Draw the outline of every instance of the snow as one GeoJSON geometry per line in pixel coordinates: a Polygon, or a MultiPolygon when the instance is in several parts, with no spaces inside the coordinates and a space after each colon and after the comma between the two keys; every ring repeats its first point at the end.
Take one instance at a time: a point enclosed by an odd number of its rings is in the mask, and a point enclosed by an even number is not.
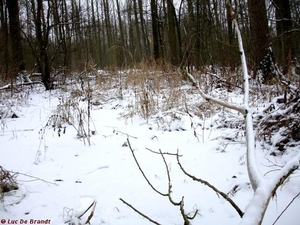
{"type": "MultiPolygon", "coordinates": [[[[60,99],[69,95],[61,90],[46,92],[37,89],[29,92],[15,101],[15,105],[12,109],[17,112],[19,118],[2,118],[0,138],[0,165],[5,169],[20,173],[17,177],[19,189],[5,194],[4,201],[0,203],[0,221],[4,219],[7,223],[17,219],[17,224],[21,224],[21,220],[34,221],[50,220],[50,224],[84,224],[90,214],[90,210],[79,220],[76,216],[82,214],[92,203],[96,202],[94,215],[91,220],[91,224],[123,225],[128,224],[133,225],[152,224],[120,201],[120,197],[152,219],[164,225],[184,224],[179,209],[171,204],[167,198],[159,195],[151,189],[139,170],[126,143],[128,139],[145,174],[154,187],[163,193],[168,192],[168,179],[164,163],[161,156],[148,150],[175,153],[179,150],[180,161],[187,172],[207,181],[232,198],[244,212],[249,203],[255,202],[247,207],[250,216],[257,213],[261,198],[265,198],[270,184],[260,185],[254,199],[247,172],[245,139],[240,128],[220,128],[216,125],[225,117],[216,111],[212,117],[201,118],[173,110],[158,113],[158,115],[145,120],[138,115],[126,116],[129,106],[134,100],[134,96],[124,92],[123,100],[113,97],[97,106],[92,106],[91,117],[91,129],[96,132],[91,137],[91,146],[77,136],[77,132],[72,125],[65,123],[66,132],[58,135],[58,130],[46,125],[60,103],[60,99]]],[[[173,200],[177,202],[184,196],[185,211],[191,215],[198,209],[198,214],[191,224],[224,225],[240,224],[241,220],[238,214],[226,200],[216,194],[209,188],[186,177],[178,166],[175,156],[165,155],[171,178],[173,200]]],[[[270,202],[263,224],[271,225],[286,206],[300,190],[299,173],[295,173],[285,185],[278,189],[275,197],[270,202]]],[[[298,197],[278,221],[276,225],[298,225],[300,220],[299,208],[300,198],[298,197]]],[[[271,171],[273,158],[257,143],[255,159],[262,175],[271,171]]],[[[293,156],[285,155],[276,158],[277,167],[282,166],[293,156]]],[[[234,105],[239,105],[243,97],[233,92],[234,105]]],[[[296,158],[287,165],[293,166],[299,165],[299,155],[293,153],[296,158]]],[[[277,179],[275,172],[267,173],[266,178],[277,179]]],[[[80,107],[86,107],[83,101],[80,107]]],[[[236,118],[244,116],[236,114],[236,118]]]]}

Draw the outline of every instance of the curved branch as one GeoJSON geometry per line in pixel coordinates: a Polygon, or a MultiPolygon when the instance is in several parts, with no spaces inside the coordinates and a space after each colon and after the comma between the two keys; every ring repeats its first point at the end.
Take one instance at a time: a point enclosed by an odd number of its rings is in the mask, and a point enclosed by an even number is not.
{"type": "Polygon", "coordinates": [[[160,155],[161,155],[166,169],[168,180],[168,196],[169,200],[172,204],[176,206],[180,206],[181,204],[181,200],[180,202],[176,202],[172,199],[171,195],[172,191],[172,186],[170,174],[169,168],[166,161],[164,156],[161,150],[158,151],[160,151],[160,155]]]}
{"type": "Polygon", "coordinates": [[[170,194],[165,194],[156,189],[151,183],[147,177],[139,164],[138,160],[137,159],[131,146],[131,144],[128,138],[127,137],[127,141],[129,149],[130,149],[134,159],[138,167],[144,178],[147,182],[148,184],[154,191],[163,196],[167,196],[170,194]]]}
{"type": "Polygon", "coordinates": [[[214,186],[212,185],[207,181],[200,178],[198,178],[188,173],[183,167],[180,161],[178,155],[177,157],[177,161],[180,168],[184,174],[192,179],[205,185],[212,189],[214,192],[220,195],[227,201],[228,201],[237,212],[241,218],[243,217],[244,213],[236,204],[228,195],[223,192],[219,190],[214,186]]]}

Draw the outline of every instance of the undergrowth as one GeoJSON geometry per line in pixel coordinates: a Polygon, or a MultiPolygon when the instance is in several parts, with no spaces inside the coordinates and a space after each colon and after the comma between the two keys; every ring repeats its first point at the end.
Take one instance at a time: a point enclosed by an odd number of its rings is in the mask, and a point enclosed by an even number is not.
{"type": "MultiPolygon", "coordinates": [[[[152,65],[143,62],[133,69],[120,71],[116,70],[98,70],[91,66],[86,70],[80,73],[75,73],[69,77],[61,88],[61,93],[59,97],[59,103],[47,122],[45,126],[54,130],[60,138],[70,126],[76,130],[78,138],[90,144],[90,136],[97,132],[92,120],[91,113],[92,109],[101,109],[103,105],[113,100],[118,100],[119,104],[114,105],[115,109],[122,106],[123,112],[121,116],[128,119],[137,116],[143,118],[149,125],[149,129],[157,129],[165,131],[185,131],[188,125],[193,129],[197,138],[201,136],[195,130],[207,130],[207,120],[214,129],[230,128],[235,129],[241,129],[243,125],[243,117],[237,113],[224,107],[212,104],[201,98],[182,71],[169,65],[152,65]]],[[[299,93],[290,91],[285,85],[278,83],[269,86],[260,84],[257,80],[251,80],[251,107],[255,110],[254,124],[257,130],[258,138],[268,144],[274,146],[279,151],[284,151],[290,146],[296,146],[300,139],[299,117],[300,119],[299,93]],[[275,140],[274,135],[280,134],[280,138],[275,140]]],[[[243,91],[240,68],[233,69],[229,68],[204,67],[199,70],[191,71],[205,93],[234,104],[240,104],[238,95],[242,95],[243,91]]],[[[0,109],[1,130],[4,132],[6,128],[6,119],[19,117],[18,107],[25,104],[31,93],[41,90],[35,86],[21,87],[12,94],[10,90],[1,90],[0,109]]]]}

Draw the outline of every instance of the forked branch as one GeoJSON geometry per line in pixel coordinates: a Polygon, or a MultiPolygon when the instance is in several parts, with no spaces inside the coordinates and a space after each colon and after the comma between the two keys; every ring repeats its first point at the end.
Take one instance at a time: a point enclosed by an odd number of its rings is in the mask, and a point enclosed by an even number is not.
{"type": "MultiPolygon", "coordinates": [[[[156,192],[163,196],[168,197],[169,200],[172,205],[177,206],[179,207],[180,211],[181,214],[184,221],[184,225],[190,225],[190,220],[194,219],[198,213],[198,209],[194,212],[193,216],[190,216],[185,212],[184,207],[184,195],[179,202],[175,202],[172,197],[171,192],[172,194],[172,185],[169,167],[165,158],[165,153],[164,153],[160,150],[159,149],[159,154],[161,155],[163,162],[165,166],[168,180],[168,192],[169,193],[165,194],[159,191],[154,187],[146,176],[139,163],[131,146],[129,139],[127,139],[128,146],[140,171],[147,182],[152,189],[156,192]]],[[[141,215],[146,218],[152,222],[157,223],[149,218],[124,201],[125,200],[120,199],[122,202],[126,204],[141,215]]],[[[176,156],[178,158],[180,157],[177,153],[176,156]]]]}

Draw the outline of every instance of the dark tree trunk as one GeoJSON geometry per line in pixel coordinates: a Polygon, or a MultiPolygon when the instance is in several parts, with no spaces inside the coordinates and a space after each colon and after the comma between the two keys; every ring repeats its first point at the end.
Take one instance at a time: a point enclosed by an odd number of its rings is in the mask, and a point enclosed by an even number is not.
{"type": "Polygon", "coordinates": [[[271,66],[273,58],[270,44],[271,44],[270,40],[266,10],[265,0],[248,0],[248,6],[250,22],[251,41],[253,62],[254,62],[254,70],[256,75],[258,71],[262,71],[263,78],[265,83],[269,83],[272,79],[271,66]]]}
{"type": "Polygon", "coordinates": [[[18,71],[15,72],[17,72],[24,70],[25,70],[25,65],[23,56],[22,45],[22,41],[20,24],[19,17],[19,9],[18,0],[8,0],[7,3],[8,12],[9,16],[9,25],[10,37],[12,45],[12,55],[14,63],[14,69],[18,71]]]}
{"type": "Polygon", "coordinates": [[[283,64],[283,73],[286,74],[288,73],[290,66],[292,61],[295,56],[295,54],[293,46],[293,39],[291,29],[292,31],[292,24],[291,15],[290,4],[288,0],[275,0],[274,3],[275,3],[276,11],[276,26],[277,36],[280,37],[280,53],[279,51],[280,56],[281,56],[279,61],[282,66],[283,64]]]}
{"type": "Polygon", "coordinates": [[[151,0],[151,10],[152,26],[153,44],[154,59],[157,60],[161,57],[160,47],[159,34],[159,25],[158,18],[157,5],[156,0],[151,0]]]}
{"type": "MultiPolygon", "coordinates": [[[[48,36],[50,27],[48,26],[47,25],[45,20],[44,13],[43,0],[37,0],[37,10],[35,15],[34,15],[36,30],[36,34],[39,47],[39,52],[37,60],[38,68],[40,73],[42,73],[42,81],[47,91],[48,90],[53,89],[53,83],[51,79],[50,63],[48,55],[47,48],[49,44],[48,36]]],[[[32,0],[32,6],[34,10],[35,6],[34,0],[32,0]]]]}
{"type": "Polygon", "coordinates": [[[172,0],[167,0],[167,5],[168,23],[168,36],[170,56],[170,60],[172,65],[178,65],[179,63],[178,43],[176,28],[176,17],[173,2],[172,0]]]}
{"type": "Polygon", "coordinates": [[[6,10],[4,1],[2,0],[0,0],[0,20],[1,24],[0,29],[0,49],[1,61],[3,58],[3,62],[4,61],[2,65],[4,65],[3,68],[0,69],[0,71],[5,73],[4,80],[8,79],[9,61],[8,38],[9,40],[8,33],[7,14],[7,10],[6,10]]]}

